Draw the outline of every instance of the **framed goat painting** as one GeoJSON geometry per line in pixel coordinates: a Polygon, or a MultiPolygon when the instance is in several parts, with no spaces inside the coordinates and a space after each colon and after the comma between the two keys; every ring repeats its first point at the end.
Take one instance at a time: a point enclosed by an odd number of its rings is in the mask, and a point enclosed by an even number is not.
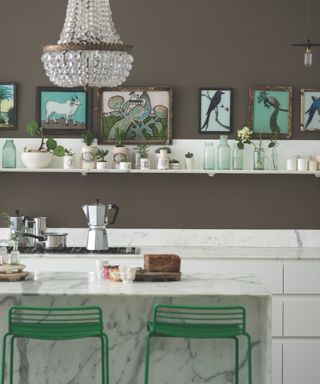
{"type": "Polygon", "coordinates": [[[10,129],[17,129],[16,122],[16,83],[10,82],[0,82],[0,131],[10,129]]]}
{"type": "Polygon", "coordinates": [[[209,88],[200,89],[200,119],[199,132],[204,134],[209,133],[231,133],[231,125],[232,91],[231,89],[209,88]]]}
{"type": "Polygon", "coordinates": [[[100,97],[99,118],[100,122],[99,135],[99,143],[104,144],[115,144],[121,135],[125,144],[170,144],[172,140],[172,89],[165,87],[122,87],[120,88],[104,88],[100,89],[100,97]]]}
{"type": "Polygon", "coordinates": [[[70,88],[48,87],[37,87],[37,112],[37,121],[47,133],[53,132],[56,135],[65,133],[69,134],[82,132],[88,128],[90,123],[90,93],[82,88],[70,88]]]}

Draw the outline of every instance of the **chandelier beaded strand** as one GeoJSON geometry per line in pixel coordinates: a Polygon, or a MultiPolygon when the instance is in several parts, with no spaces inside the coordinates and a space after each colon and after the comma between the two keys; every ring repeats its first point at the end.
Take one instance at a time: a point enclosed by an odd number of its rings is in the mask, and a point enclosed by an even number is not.
{"type": "Polygon", "coordinates": [[[68,0],[68,3],[65,22],[57,45],[48,45],[43,48],[43,53],[41,58],[47,75],[51,82],[60,87],[84,87],[88,86],[105,87],[115,87],[121,85],[127,78],[132,68],[133,58],[130,52],[133,47],[123,44],[113,22],[109,0],[68,0]]]}

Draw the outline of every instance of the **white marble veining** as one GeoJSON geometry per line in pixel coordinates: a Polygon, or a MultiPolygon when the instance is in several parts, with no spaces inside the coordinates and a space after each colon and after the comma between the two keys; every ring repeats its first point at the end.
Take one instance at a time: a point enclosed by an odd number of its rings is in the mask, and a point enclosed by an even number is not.
{"type": "MultiPolygon", "coordinates": [[[[97,305],[103,308],[105,329],[109,337],[110,365],[110,383],[123,384],[141,384],[143,379],[146,327],[147,322],[150,318],[153,305],[157,303],[170,303],[184,305],[244,305],[247,311],[247,328],[253,338],[253,383],[258,384],[271,384],[271,295],[252,275],[186,275],[181,282],[169,283],[135,283],[128,285],[103,281],[95,281],[92,274],[44,274],[38,273],[35,281],[27,281],[20,283],[1,283],[0,288],[1,313],[5,313],[10,305],[62,306],[97,305]]],[[[14,370],[17,384],[61,384],[100,383],[100,360],[99,343],[93,339],[57,342],[17,339],[14,370]]],[[[231,384],[234,379],[234,363],[233,340],[205,340],[163,339],[153,339],[152,346],[150,381],[154,384],[181,384],[190,383],[231,384]]],[[[240,342],[240,384],[247,383],[247,361],[245,343],[240,342]]],[[[1,335],[7,330],[6,316],[1,316],[0,323],[1,335]]]]}
{"type": "MultiPolygon", "coordinates": [[[[127,229],[120,229],[108,228],[109,247],[125,247],[129,246],[136,247],[184,247],[254,247],[261,248],[265,247],[278,248],[313,248],[320,247],[320,230],[307,230],[303,229],[289,230],[284,229],[276,230],[267,230],[229,229],[127,229]]],[[[67,242],[69,246],[85,246],[86,242],[87,228],[49,228],[50,231],[67,232],[68,236],[67,242]]],[[[9,235],[8,229],[4,228],[0,228],[0,239],[7,239],[9,235]]]]}

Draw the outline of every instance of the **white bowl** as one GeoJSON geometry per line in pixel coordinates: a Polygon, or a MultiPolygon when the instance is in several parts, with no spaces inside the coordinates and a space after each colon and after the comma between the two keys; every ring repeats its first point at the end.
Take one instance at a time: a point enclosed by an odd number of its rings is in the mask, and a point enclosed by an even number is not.
{"type": "Polygon", "coordinates": [[[48,167],[51,162],[53,158],[53,154],[49,152],[23,152],[21,155],[21,159],[24,164],[27,168],[35,169],[40,168],[44,168],[48,167]]]}

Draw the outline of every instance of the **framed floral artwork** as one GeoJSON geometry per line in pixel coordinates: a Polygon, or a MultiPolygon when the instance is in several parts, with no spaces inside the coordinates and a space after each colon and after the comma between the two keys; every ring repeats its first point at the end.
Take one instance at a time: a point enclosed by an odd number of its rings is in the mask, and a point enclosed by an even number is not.
{"type": "Polygon", "coordinates": [[[37,87],[36,111],[38,124],[42,126],[46,133],[62,134],[80,133],[89,128],[90,120],[90,91],[80,88],[39,87],[37,87]]]}
{"type": "Polygon", "coordinates": [[[254,137],[271,138],[290,138],[292,134],[292,87],[274,86],[252,86],[249,90],[249,110],[250,122],[254,137]]]}
{"type": "Polygon", "coordinates": [[[316,131],[320,132],[320,88],[309,88],[307,89],[301,89],[300,120],[300,128],[302,132],[307,132],[316,131]]]}
{"type": "Polygon", "coordinates": [[[200,90],[200,116],[199,133],[230,133],[231,131],[232,93],[232,89],[210,88],[204,88],[200,90]]]}
{"type": "Polygon", "coordinates": [[[0,131],[10,129],[17,129],[16,121],[17,123],[16,90],[16,83],[12,82],[0,82],[0,131]]]}
{"type": "Polygon", "coordinates": [[[171,88],[163,87],[122,87],[120,88],[104,88],[100,89],[99,100],[99,118],[100,122],[99,127],[99,143],[110,144],[114,144],[117,130],[121,130],[125,132],[124,144],[137,144],[141,143],[152,144],[170,144],[172,141],[172,107],[173,97],[171,88]]]}

